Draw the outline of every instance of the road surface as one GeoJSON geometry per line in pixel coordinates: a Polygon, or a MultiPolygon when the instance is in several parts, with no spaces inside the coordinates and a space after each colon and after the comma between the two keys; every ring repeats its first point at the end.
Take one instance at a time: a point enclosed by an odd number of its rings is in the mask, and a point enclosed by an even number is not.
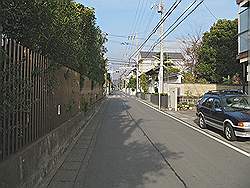
{"type": "Polygon", "coordinates": [[[250,188],[250,158],[188,127],[181,123],[154,110],[131,97],[125,96],[121,93],[109,97],[103,105],[100,111],[101,115],[96,116],[100,125],[97,135],[96,143],[86,170],[84,181],[84,187],[89,188],[164,188],[162,187],[177,188],[189,187],[192,188],[250,188]]]}

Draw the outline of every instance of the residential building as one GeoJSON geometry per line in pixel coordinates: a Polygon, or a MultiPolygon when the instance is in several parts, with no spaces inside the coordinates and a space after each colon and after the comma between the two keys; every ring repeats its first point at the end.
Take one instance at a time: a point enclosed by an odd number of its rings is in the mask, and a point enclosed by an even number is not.
{"type": "Polygon", "coordinates": [[[250,63],[249,65],[250,57],[250,10],[249,6],[250,4],[250,0],[236,0],[236,1],[239,6],[239,16],[238,33],[239,31],[238,40],[239,45],[238,50],[238,58],[241,64],[242,62],[243,66],[243,76],[244,90],[248,93],[250,94],[250,84],[249,85],[250,79],[250,63]]]}
{"type": "MultiPolygon", "coordinates": [[[[147,72],[152,69],[157,67],[160,63],[159,58],[159,52],[147,52],[141,51],[139,54],[139,59],[138,57],[139,63],[139,75],[141,75],[143,73],[147,72]]],[[[170,60],[174,66],[178,68],[182,71],[184,66],[184,58],[182,54],[178,52],[164,52],[164,56],[168,58],[168,60],[170,60]]]]}
{"type": "MultiPolygon", "coordinates": [[[[159,57],[160,53],[158,52],[143,52],[143,51],[139,53],[139,76],[143,73],[144,73],[149,76],[149,92],[151,93],[155,93],[153,92],[157,91],[158,85],[158,77],[160,61],[159,57]]],[[[167,61],[171,62],[172,67],[178,68],[181,72],[169,75],[164,74],[164,86],[168,83],[181,83],[182,76],[180,73],[185,69],[184,62],[184,58],[182,54],[178,52],[164,52],[164,56],[167,61]]],[[[164,70],[166,70],[166,66],[164,66],[164,70]]],[[[167,91],[165,88],[165,92],[167,91]]]]}

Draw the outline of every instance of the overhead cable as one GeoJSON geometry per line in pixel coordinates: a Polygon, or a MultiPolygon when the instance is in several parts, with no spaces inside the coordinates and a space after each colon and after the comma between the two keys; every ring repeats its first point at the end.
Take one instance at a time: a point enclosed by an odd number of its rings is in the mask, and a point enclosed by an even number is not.
{"type": "Polygon", "coordinates": [[[153,29],[152,31],[146,39],[133,54],[132,53],[129,59],[131,59],[137,52],[141,50],[146,43],[158,29],[162,24],[172,13],[177,7],[181,2],[183,0],[178,0],[180,1],[175,1],[175,2],[165,14],[163,17],[157,24],[153,29]]]}
{"type": "Polygon", "coordinates": [[[195,3],[197,2],[197,0],[195,1],[180,15],[174,23],[170,26],[168,30],[164,32],[152,47],[148,50],[148,54],[146,55],[148,56],[152,50],[168,36],[184,21],[201,5],[204,1],[205,0],[200,1],[184,18],[176,25],[175,24],[180,20],[183,15],[187,13],[187,12],[194,4],[195,3]]]}

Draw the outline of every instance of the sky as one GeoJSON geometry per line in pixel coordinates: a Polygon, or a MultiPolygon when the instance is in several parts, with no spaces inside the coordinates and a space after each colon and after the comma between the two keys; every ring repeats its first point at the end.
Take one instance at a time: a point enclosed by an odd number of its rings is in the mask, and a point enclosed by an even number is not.
{"type": "MultiPolygon", "coordinates": [[[[75,0],[78,2],[86,6],[94,8],[96,13],[96,22],[103,32],[107,33],[108,42],[107,42],[106,46],[108,50],[107,56],[110,60],[113,59],[128,61],[128,57],[136,50],[136,45],[138,46],[150,33],[160,19],[160,15],[157,11],[156,5],[159,4],[160,0],[75,0]],[[136,35],[136,40],[127,37],[136,35]]],[[[164,51],[180,51],[179,41],[188,35],[193,35],[200,31],[204,32],[209,30],[210,27],[219,19],[233,19],[237,18],[237,14],[238,8],[235,0],[205,0],[203,4],[193,13],[173,32],[168,36],[164,42],[164,51]]],[[[176,19],[194,0],[182,0],[182,1],[166,21],[164,24],[164,29],[167,30],[168,28],[176,19]]],[[[150,46],[157,40],[160,34],[158,31],[145,46],[142,51],[147,51],[150,46]]],[[[163,0],[165,10],[166,12],[175,1],[176,0],[163,0]]],[[[118,66],[122,69],[118,62],[113,62],[112,67],[118,66]]],[[[157,46],[154,50],[158,51],[157,46]]]]}

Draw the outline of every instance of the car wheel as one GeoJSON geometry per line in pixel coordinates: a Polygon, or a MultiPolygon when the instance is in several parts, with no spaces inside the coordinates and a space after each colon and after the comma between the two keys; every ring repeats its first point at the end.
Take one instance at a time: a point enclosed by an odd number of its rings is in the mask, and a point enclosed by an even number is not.
{"type": "Polygon", "coordinates": [[[224,133],[227,140],[231,141],[235,141],[237,139],[235,135],[234,131],[231,125],[227,124],[226,124],[224,129],[224,133]]]}
{"type": "Polygon", "coordinates": [[[199,127],[203,129],[205,129],[207,127],[204,119],[202,115],[200,115],[199,118],[199,127]]]}

